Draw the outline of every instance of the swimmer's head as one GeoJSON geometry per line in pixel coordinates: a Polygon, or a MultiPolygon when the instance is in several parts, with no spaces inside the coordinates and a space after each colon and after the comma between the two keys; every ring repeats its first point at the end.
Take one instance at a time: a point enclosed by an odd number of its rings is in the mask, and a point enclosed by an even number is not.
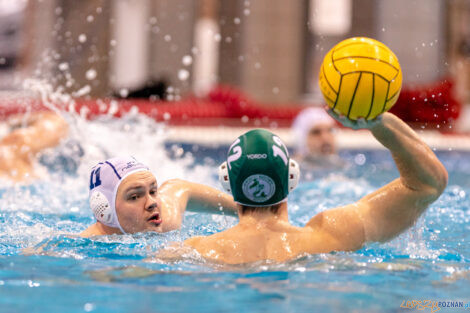
{"type": "Polygon", "coordinates": [[[309,155],[330,155],[336,153],[336,145],[333,133],[336,124],[333,118],[329,116],[323,108],[317,107],[310,107],[299,113],[293,123],[292,128],[296,142],[296,152],[303,157],[309,155]]]}
{"type": "Polygon", "coordinates": [[[288,151],[286,147],[279,137],[269,131],[261,129],[256,129],[248,132],[237,138],[232,144],[229,149],[227,159],[219,168],[219,180],[226,191],[231,192],[234,198],[235,202],[245,206],[256,207],[263,207],[275,205],[286,200],[288,193],[294,189],[297,185],[300,174],[298,165],[295,161],[290,159],[288,151]]]}
{"type": "Polygon", "coordinates": [[[156,198],[157,188],[156,180],[154,176],[150,171],[148,167],[131,157],[115,157],[99,163],[92,169],[90,177],[90,191],[89,196],[90,206],[97,220],[103,224],[113,228],[117,228],[123,233],[132,233],[149,230],[155,230],[160,225],[161,220],[156,198]]]}

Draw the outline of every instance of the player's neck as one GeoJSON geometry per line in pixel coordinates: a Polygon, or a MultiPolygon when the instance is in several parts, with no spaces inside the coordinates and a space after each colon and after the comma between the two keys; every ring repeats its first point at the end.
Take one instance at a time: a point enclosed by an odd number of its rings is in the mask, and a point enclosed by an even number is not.
{"type": "Polygon", "coordinates": [[[241,208],[239,208],[239,224],[244,224],[265,223],[269,223],[288,222],[288,217],[287,202],[282,202],[275,213],[269,208],[256,208],[256,209],[243,212],[241,208]]]}
{"type": "Polygon", "coordinates": [[[100,222],[96,222],[94,226],[95,226],[95,230],[100,234],[97,235],[107,235],[118,234],[122,234],[122,233],[118,228],[110,227],[105,225],[100,222]]]}

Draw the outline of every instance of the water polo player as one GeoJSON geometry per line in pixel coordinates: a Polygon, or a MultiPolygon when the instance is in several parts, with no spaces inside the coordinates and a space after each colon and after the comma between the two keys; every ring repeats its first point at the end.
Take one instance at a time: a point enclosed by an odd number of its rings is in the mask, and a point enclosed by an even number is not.
{"type": "Polygon", "coordinates": [[[334,132],[336,128],[335,120],[327,114],[323,108],[319,107],[310,107],[300,112],[293,122],[292,127],[292,131],[294,135],[295,143],[295,158],[300,164],[302,169],[327,170],[338,170],[344,168],[346,164],[337,154],[336,138],[334,132]]]}
{"type": "Polygon", "coordinates": [[[148,167],[131,157],[117,157],[97,164],[91,171],[90,180],[89,200],[91,209],[97,221],[80,235],[84,237],[125,233],[133,233],[149,231],[166,232],[180,228],[185,210],[189,209],[201,212],[235,214],[236,207],[232,197],[211,187],[177,179],[167,181],[158,187],[155,176],[151,173],[148,167]]]}
{"type": "Polygon", "coordinates": [[[63,118],[52,112],[38,112],[15,118],[9,123],[13,130],[3,137],[0,142],[0,177],[9,179],[15,181],[24,181],[36,177],[34,166],[38,153],[47,148],[57,146],[66,135],[68,128],[67,124],[63,118]]]}
{"type": "Polygon", "coordinates": [[[345,126],[355,129],[369,129],[376,139],[390,150],[400,173],[400,177],[355,203],[322,212],[313,217],[304,227],[295,227],[288,222],[287,195],[297,184],[299,172],[297,164],[289,158],[287,149],[278,137],[265,130],[252,130],[239,137],[230,147],[227,160],[219,169],[221,182],[225,189],[232,194],[238,207],[239,223],[231,229],[206,237],[194,237],[186,240],[185,244],[197,250],[204,258],[218,262],[235,264],[265,260],[284,261],[303,254],[326,253],[333,251],[351,251],[359,249],[367,242],[383,242],[393,238],[411,226],[430,204],[438,198],[447,184],[447,172],[430,148],[422,141],[413,130],[397,117],[389,113],[385,113],[377,119],[371,121],[359,120],[354,122],[330,112],[330,114],[345,126]]]}

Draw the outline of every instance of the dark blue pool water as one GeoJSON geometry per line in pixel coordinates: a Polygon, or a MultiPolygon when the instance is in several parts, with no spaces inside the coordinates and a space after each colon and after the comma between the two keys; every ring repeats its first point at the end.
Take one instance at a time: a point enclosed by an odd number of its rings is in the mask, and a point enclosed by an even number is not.
{"type": "MultiPolygon", "coordinates": [[[[236,218],[186,213],[183,230],[164,234],[144,234],[103,237],[97,240],[72,237],[94,221],[87,203],[86,169],[70,174],[52,174],[46,179],[28,186],[11,186],[4,184],[0,189],[0,312],[289,312],[419,312],[415,309],[403,307],[409,300],[454,301],[461,308],[441,308],[441,312],[463,312],[470,299],[470,153],[443,150],[437,154],[449,171],[450,179],[444,194],[435,202],[413,228],[394,240],[384,244],[371,244],[356,252],[306,256],[284,264],[261,263],[241,266],[219,266],[208,264],[194,255],[171,263],[148,263],[143,260],[161,247],[194,235],[211,234],[236,224],[236,218]],[[27,254],[32,248],[36,254],[27,254]]],[[[302,225],[320,211],[355,201],[398,176],[387,151],[362,151],[350,150],[340,152],[351,166],[343,173],[311,173],[316,179],[304,174],[304,181],[289,197],[291,223],[302,225]]],[[[216,186],[216,166],[223,157],[226,147],[196,147],[168,143],[159,148],[170,151],[183,150],[173,162],[154,162],[153,167],[165,177],[171,172],[216,186]]],[[[431,312],[431,308],[425,308],[423,312],[431,312]]]]}

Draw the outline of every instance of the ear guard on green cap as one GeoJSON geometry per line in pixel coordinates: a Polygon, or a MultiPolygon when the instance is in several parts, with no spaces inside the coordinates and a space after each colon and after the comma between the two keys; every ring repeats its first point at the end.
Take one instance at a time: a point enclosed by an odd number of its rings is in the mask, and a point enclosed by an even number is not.
{"type": "Polygon", "coordinates": [[[246,133],[235,140],[229,149],[227,160],[219,168],[219,180],[226,191],[232,193],[235,202],[245,205],[257,207],[273,205],[284,201],[289,193],[297,186],[300,175],[300,171],[297,162],[289,158],[288,150],[279,137],[269,131],[261,129],[256,129],[246,133]]]}

